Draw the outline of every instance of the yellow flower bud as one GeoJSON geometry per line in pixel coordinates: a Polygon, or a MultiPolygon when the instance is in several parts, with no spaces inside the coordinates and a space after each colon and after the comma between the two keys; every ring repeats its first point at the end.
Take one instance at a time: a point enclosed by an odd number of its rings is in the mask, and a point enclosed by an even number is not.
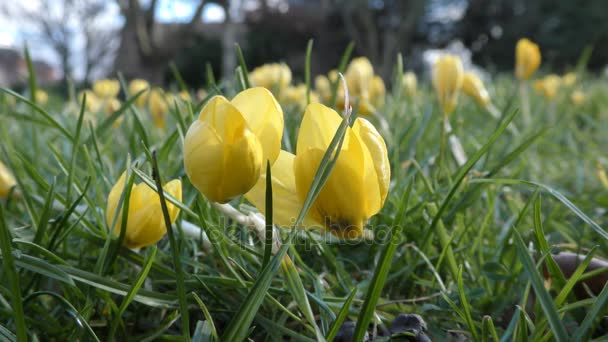
{"type": "MultiPolygon", "coordinates": [[[[286,88],[281,97],[283,103],[299,106],[302,109],[306,107],[307,103],[307,89],[305,84],[301,83],[296,86],[290,86],[286,88]]],[[[318,94],[315,91],[311,90],[310,95],[310,103],[320,102],[318,94]]]]}
{"type": "Polygon", "coordinates": [[[110,79],[103,79],[94,82],[93,87],[94,92],[99,98],[104,99],[108,98],[117,97],[119,93],[120,89],[120,84],[118,80],[110,79]]]}
{"type": "Polygon", "coordinates": [[[17,185],[16,181],[13,175],[7,167],[0,161],[0,198],[6,198],[13,187],[17,185]]]}
{"type": "Polygon", "coordinates": [[[445,115],[451,114],[454,110],[457,104],[458,95],[463,83],[463,67],[459,57],[451,55],[444,55],[437,60],[432,71],[432,82],[438,97],[439,102],[445,115]]]}
{"type": "Polygon", "coordinates": [[[575,84],[577,79],[577,74],[574,72],[568,72],[562,77],[562,81],[563,85],[567,87],[571,86],[575,84]]]}
{"type": "Polygon", "coordinates": [[[529,40],[525,38],[521,38],[517,43],[516,48],[516,68],[515,72],[517,78],[521,80],[525,80],[529,79],[532,75],[538,68],[541,62],[541,54],[538,45],[529,40]]]}
{"type": "MultiPolygon", "coordinates": [[[[128,86],[129,92],[129,96],[133,96],[143,90],[149,89],[150,87],[149,83],[145,80],[141,79],[132,79],[128,86]]],[[[149,91],[146,91],[139,96],[136,100],[135,103],[139,108],[143,108],[146,103],[149,91]]]]}
{"type": "Polygon", "coordinates": [[[552,74],[550,74],[543,79],[542,84],[542,92],[544,96],[548,99],[552,99],[556,96],[559,89],[561,83],[561,79],[558,75],[552,74]]]}
{"type": "Polygon", "coordinates": [[[178,95],[181,100],[183,101],[190,102],[192,100],[191,97],[190,93],[186,90],[181,90],[178,95]]]}
{"type": "Polygon", "coordinates": [[[321,97],[324,101],[329,101],[331,97],[331,84],[329,80],[326,76],[322,75],[319,75],[315,77],[315,88],[317,92],[321,97]]]}
{"type": "Polygon", "coordinates": [[[45,105],[48,101],[49,96],[48,95],[44,90],[38,89],[37,88],[35,95],[35,99],[37,104],[40,105],[45,105]]]}
{"type": "Polygon", "coordinates": [[[486,107],[491,103],[490,98],[488,93],[483,83],[479,77],[473,73],[469,72],[464,74],[463,85],[463,92],[472,98],[482,107],[486,107]]]}
{"type": "Polygon", "coordinates": [[[85,109],[94,113],[100,110],[101,106],[101,100],[97,97],[93,91],[87,89],[80,92],[78,96],[79,104],[80,105],[84,99],[84,95],[86,94],[86,100],[85,109]]]}
{"type": "Polygon", "coordinates": [[[263,87],[273,91],[275,87],[282,89],[286,87],[291,83],[292,75],[290,68],[284,63],[272,63],[270,64],[265,64],[255,69],[249,74],[249,78],[253,85],[263,87]]]}
{"type": "Polygon", "coordinates": [[[198,118],[189,128],[184,141],[184,164],[186,173],[193,185],[211,201],[223,203],[250,190],[256,183],[267,160],[273,165],[279,155],[284,124],[282,110],[270,92],[264,88],[258,87],[248,89],[240,93],[230,102],[222,96],[213,96],[202,110],[198,118]]]}
{"type": "Polygon", "coordinates": [[[380,76],[375,75],[372,79],[370,90],[370,101],[372,105],[376,108],[380,108],[384,106],[386,93],[386,88],[384,82],[380,76]]]}
{"type": "Polygon", "coordinates": [[[168,105],[164,96],[162,89],[158,88],[155,88],[150,91],[148,102],[149,109],[152,119],[154,123],[157,128],[164,128],[166,124],[166,116],[169,109],[168,105]]]}
{"type": "MultiPolygon", "coordinates": [[[[371,123],[359,117],[351,128],[347,128],[345,139],[334,168],[310,210],[310,215],[315,221],[323,223],[324,228],[341,237],[356,237],[361,235],[365,222],[382,208],[387,194],[390,180],[390,169],[386,146],[383,139],[371,123]]],[[[296,191],[301,202],[303,202],[310,188],[320,162],[342,120],[334,110],[320,104],[310,104],[307,108],[300,128],[294,165],[296,191]]]]}
{"type": "Polygon", "coordinates": [[[416,95],[417,89],[417,78],[415,73],[413,72],[409,71],[405,73],[404,73],[402,82],[404,90],[406,95],[412,98],[416,95]]]}
{"type": "Polygon", "coordinates": [[[580,105],[584,103],[586,99],[586,97],[584,93],[580,90],[576,90],[572,92],[570,97],[571,101],[574,105],[580,105]]]}
{"type": "Polygon", "coordinates": [[[369,99],[370,86],[374,75],[373,67],[370,61],[365,57],[360,57],[352,60],[349,65],[345,73],[345,78],[347,83],[349,94],[354,97],[360,96],[366,99],[369,99]]]}
{"type": "MultiPolygon", "coordinates": [[[[138,248],[151,245],[159,241],[166,233],[167,229],[161,207],[158,193],[152,189],[145,183],[140,183],[132,187],[129,199],[128,216],[126,225],[125,238],[124,243],[129,248],[138,248]]],[[[126,179],[126,173],[123,173],[108,195],[106,214],[106,220],[109,227],[111,228],[114,222],[114,228],[113,233],[118,236],[122,228],[122,208],[118,209],[120,198],[124,191],[126,179]]],[[[182,196],[182,190],[181,181],[176,179],[169,182],[163,187],[164,191],[181,202],[182,196]]],[[[166,203],[170,218],[171,223],[174,223],[179,213],[180,208],[167,201],[166,203]]]]}

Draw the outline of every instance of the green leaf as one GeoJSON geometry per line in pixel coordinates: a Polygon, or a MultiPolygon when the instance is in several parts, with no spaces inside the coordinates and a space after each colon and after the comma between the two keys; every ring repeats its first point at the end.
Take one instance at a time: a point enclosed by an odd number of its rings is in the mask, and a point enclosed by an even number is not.
{"type": "Polygon", "coordinates": [[[350,293],[344,302],[336,318],[332,324],[327,334],[326,339],[329,342],[333,341],[342,325],[347,317],[352,303],[354,298],[357,293],[357,288],[355,287],[350,293]]]}

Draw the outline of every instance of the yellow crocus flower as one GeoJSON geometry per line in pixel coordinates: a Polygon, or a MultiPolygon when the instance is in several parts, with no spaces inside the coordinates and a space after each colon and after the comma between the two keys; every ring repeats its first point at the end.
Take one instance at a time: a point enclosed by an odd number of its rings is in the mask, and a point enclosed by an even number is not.
{"type": "Polygon", "coordinates": [[[35,93],[35,99],[37,104],[41,105],[45,105],[48,101],[49,96],[48,95],[44,90],[38,89],[37,89],[35,93]]]}
{"type": "Polygon", "coordinates": [[[463,85],[463,92],[472,98],[482,107],[487,107],[491,102],[489,94],[480,78],[472,72],[467,72],[464,74],[463,85]]]}
{"type": "Polygon", "coordinates": [[[6,198],[8,195],[11,189],[17,185],[16,181],[13,175],[9,169],[0,161],[0,198],[6,198]]]}
{"type": "Polygon", "coordinates": [[[439,102],[442,108],[444,115],[448,115],[453,112],[457,104],[458,95],[463,84],[463,67],[459,57],[452,55],[444,55],[438,59],[434,65],[432,72],[432,82],[438,97],[439,102]]]}
{"type": "Polygon", "coordinates": [[[351,61],[344,75],[347,83],[349,94],[354,97],[361,97],[365,99],[369,99],[370,86],[374,76],[374,70],[370,61],[365,57],[358,57],[351,61]]]}
{"type": "Polygon", "coordinates": [[[241,92],[230,102],[222,96],[214,96],[201,111],[199,117],[189,128],[184,141],[184,164],[186,173],[193,185],[211,201],[222,203],[247,192],[256,184],[267,159],[273,164],[279,156],[284,123],[282,110],[270,91],[261,87],[255,87],[241,92]]]}
{"type": "Polygon", "coordinates": [[[289,67],[284,63],[273,63],[269,64],[265,64],[256,68],[249,74],[249,78],[253,85],[263,87],[273,91],[277,86],[280,90],[287,87],[291,83],[292,77],[292,73],[289,67]]]}
{"type": "MultiPolygon", "coordinates": [[[[166,233],[167,229],[162,212],[159,196],[157,192],[152,189],[145,183],[140,183],[132,187],[129,199],[128,215],[126,227],[124,244],[129,248],[138,248],[151,245],[159,241],[166,233]]],[[[125,187],[126,173],[123,173],[108,195],[106,214],[106,220],[109,227],[111,228],[114,222],[114,228],[113,233],[118,236],[122,228],[122,209],[118,209],[119,201],[125,187]]],[[[164,191],[181,202],[182,196],[182,188],[181,181],[176,179],[169,182],[163,187],[164,191]]],[[[167,201],[167,206],[171,223],[175,222],[180,208],[167,201]]]]}
{"type": "Polygon", "coordinates": [[[402,83],[404,90],[406,95],[412,98],[416,95],[417,89],[417,78],[415,73],[411,71],[409,71],[404,73],[402,83]]]}
{"type": "MultiPolygon", "coordinates": [[[[289,104],[296,105],[303,109],[307,104],[307,89],[305,84],[301,83],[296,86],[290,86],[286,88],[281,97],[283,103],[289,104]]],[[[310,102],[320,102],[318,94],[313,90],[311,90],[310,95],[310,102]]]]}
{"type": "Polygon", "coordinates": [[[149,109],[152,119],[154,123],[157,128],[164,128],[166,124],[166,116],[169,109],[168,105],[161,88],[155,88],[150,91],[148,98],[148,103],[149,109]]]}
{"type": "Polygon", "coordinates": [[[550,74],[545,77],[542,82],[541,90],[546,99],[552,99],[556,96],[558,91],[561,84],[561,79],[558,75],[554,74],[550,74]]]}
{"type": "MultiPolygon", "coordinates": [[[[140,91],[150,89],[150,84],[146,80],[140,79],[134,79],[130,81],[128,88],[130,97],[132,96],[140,92],[140,91]]],[[[146,104],[149,91],[145,91],[136,99],[135,103],[139,108],[143,108],[146,104]]]]}
{"type": "Polygon", "coordinates": [[[577,74],[574,72],[567,72],[562,78],[562,84],[567,87],[571,86],[575,84],[577,79],[577,74]]]}
{"type": "Polygon", "coordinates": [[[379,75],[374,75],[371,82],[370,93],[369,91],[370,97],[370,102],[376,109],[384,106],[386,93],[386,88],[383,80],[379,75]]]}
{"type": "Polygon", "coordinates": [[[316,91],[324,101],[329,101],[331,97],[331,84],[327,76],[321,75],[317,75],[315,78],[315,89],[316,91]]]}
{"type": "Polygon", "coordinates": [[[586,95],[580,90],[576,90],[572,92],[570,97],[571,101],[574,105],[580,105],[584,103],[586,99],[586,95]]]}
{"type": "Polygon", "coordinates": [[[517,78],[521,80],[525,80],[529,79],[532,75],[538,68],[541,62],[541,54],[538,45],[526,38],[522,38],[517,42],[516,47],[516,68],[515,72],[517,78]]]}
{"type": "MultiPolygon", "coordinates": [[[[390,168],[386,146],[383,139],[370,122],[362,118],[358,118],[352,128],[347,128],[345,139],[334,168],[310,210],[311,217],[317,222],[321,222],[326,229],[340,237],[357,237],[361,235],[365,222],[382,208],[387,195],[390,178],[390,168]]],[[[320,162],[342,120],[334,110],[318,103],[312,103],[307,108],[300,128],[294,165],[296,192],[301,202],[303,202],[310,188],[320,162]]]]}
{"type": "Polygon", "coordinates": [[[82,91],[78,94],[79,105],[80,104],[81,104],[84,99],[84,95],[86,94],[86,100],[85,109],[92,112],[98,112],[101,107],[101,102],[102,102],[93,91],[87,89],[82,91]]]}
{"type": "Polygon", "coordinates": [[[99,98],[103,99],[117,97],[120,91],[120,84],[118,80],[110,79],[102,79],[94,82],[93,87],[94,92],[99,98]]]}

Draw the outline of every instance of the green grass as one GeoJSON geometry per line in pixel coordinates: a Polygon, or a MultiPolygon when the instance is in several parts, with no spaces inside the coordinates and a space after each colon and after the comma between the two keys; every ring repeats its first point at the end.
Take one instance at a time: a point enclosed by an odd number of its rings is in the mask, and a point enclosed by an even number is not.
{"type": "MultiPolygon", "coordinates": [[[[574,282],[586,276],[580,267],[569,280],[550,255],[563,248],[608,258],[608,190],[600,184],[595,165],[597,160],[608,169],[608,85],[592,74],[582,73],[578,84],[588,95],[587,103],[574,107],[565,88],[552,103],[530,90],[532,123],[526,128],[518,111],[517,85],[510,75],[496,75],[488,87],[495,105],[502,111],[502,120],[496,120],[463,95],[450,121],[470,160],[459,168],[447,148],[443,171],[438,169],[441,116],[428,83],[423,81],[417,97],[409,100],[397,85],[387,95],[386,104],[378,114],[389,124],[383,127],[377,117],[370,118],[386,139],[392,170],[391,186],[384,208],[367,224],[375,239],[339,242],[319,232],[281,231],[283,245],[275,255],[270,255],[271,242],[222,215],[196,191],[184,174],[181,150],[184,133],[203,103],[173,102],[165,130],[159,130],[152,123],[146,110],[133,107],[136,94],[117,112],[92,124],[80,104],[53,95],[47,106],[6,89],[0,93],[0,158],[16,175],[20,195],[0,202],[1,255],[0,292],[0,340],[187,340],[206,341],[217,340],[333,340],[344,321],[355,321],[355,336],[387,340],[390,323],[400,313],[417,313],[425,319],[433,341],[463,338],[476,341],[517,340],[543,341],[600,338],[608,333],[602,318],[606,313],[607,287],[593,300],[573,296],[574,282]],[[124,248],[110,233],[105,218],[106,197],[116,180],[131,165],[130,181],[154,183],[179,177],[183,183],[182,211],[171,233],[155,246],[136,251],[124,248]],[[184,234],[183,220],[199,225],[209,237],[211,248],[184,234]],[[520,131],[519,136],[506,129],[512,119],[520,131]],[[552,276],[549,289],[543,279],[543,268],[552,276]],[[157,177],[152,177],[153,160],[158,162],[157,177]],[[111,123],[122,117],[124,122],[116,129],[111,123]]],[[[233,81],[210,85],[209,93],[222,92],[228,96],[249,85],[245,62],[237,46],[240,69],[233,81]]],[[[286,140],[293,151],[303,109],[285,106],[286,140]]],[[[308,208],[331,170],[336,156],[329,151],[325,157],[303,212],[308,208]]],[[[244,199],[235,199],[233,207],[250,210],[244,199]]],[[[345,52],[343,71],[352,49],[345,52]]],[[[342,144],[339,133],[331,146],[342,144]]],[[[280,201],[269,192],[267,201],[280,201]]],[[[397,65],[397,78],[404,71],[397,65]]],[[[30,87],[37,87],[32,76],[30,87]]]]}

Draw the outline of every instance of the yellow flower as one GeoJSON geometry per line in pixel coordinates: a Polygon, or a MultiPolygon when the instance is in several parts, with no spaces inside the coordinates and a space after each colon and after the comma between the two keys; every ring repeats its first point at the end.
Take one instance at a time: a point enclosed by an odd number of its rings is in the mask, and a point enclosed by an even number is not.
{"type": "Polygon", "coordinates": [[[444,55],[437,60],[432,71],[432,82],[438,97],[439,102],[445,115],[452,113],[457,104],[458,95],[463,83],[463,67],[459,57],[452,55],[444,55]]]}
{"type": "MultiPolygon", "coordinates": [[[[128,215],[126,227],[124,244],[129,248],[138,248],[151,245],[159,241],[166,233],[167,229],[161,207],[158,193],[152,189],[145,183],[140,183],[132,187],[129,199],[128,215]]],[[[122,208],[118,209],[120,198],[124,191],[126,178],[126,173],[123,173],[108,195],[107,203],[106,218],[107,223],[111,230],[114,221],[114,228],[113,233],[118,236],[122,228],[122,208]]],[[[182,198],[182,186],[180,180],[175,179],[166,184],[163,188],[165,192],[169,194],[180,202],[182,198]]],[[[179,213],[180,208],[167,201],[166,203],[170,218],[171,223],[174,223],[179,213]]]]}
{"type": "Polygon", "coordinates": [[[478,76],[471,72],[464,73],[463,86],[463,92],[472,98],[482,107],[486,107],[491,103],[490,98],[488,93],[482,81],[478,76]]]}
{"type": "Polygon", "coordinates": [[[119,93],[120,89],[120,84],[118,80],[108,79],[103,79],[94,82],[93,86],[93,90],[98,97],[102,99],[117,97],[119,93]]]}
{"type": "Polygon", "coordinates": [[[574,72],[568,72],[562,77],[562,81],[563,85],[568,87],[574,85],[576,82],[577,78],[577,74],[574,72]]]}
{"type": "Polygon", "coordinates": [[[521,80],[525,80],[529,79],[532,75],[538,68],[541,62],[541,54],[538,45],[534,43],[526,38],[522,38],[517,42],[516,49],[516,68],[515,72],[517,78],[521,80]]]}
{"type": "Polygon", "coordinates": [[[178,95],[181,100],[184,101],[189,102],[191,101],[191,97],[190,93],[186,90],[181,90],[178,95]]]}
{"type": "Polygon", "coordinates": [[[349,95],[354,96],[359,96],[365,99],[369,98],[370,85],[374,76],[374,71],[371,62],[365,57],[360,57],[352,60],[349,65],[345,73],[345,77],[348,87],[349,95]]]}
{"type": "MultiPolygon", "coordinates": [[[[292,227],[295,223],[297,216],[302,208],[303,204],[298,195],[296,189],[296,184],[294,170],[294,165],[295,155],[282,149],[277,159],[271,168],[272,180],[273,202],[273,223],[279,226],[286,227],[292,227]]],[[[266,173],[264,169],[261,174],[260,178],[253,188],[245,194],[245,197],[258,208],[261,213],[265,213],[266,173]]],[[[310,215],[307,215],[301,225],[308,228],[322,227],[322,225],[314,220],[310,215]]]]}
{"type": "Polygon", "coordinates": [[[292,75],[290,68],[284,63],[272,63],[270,64],[265,64],[255,69],[249,74],[249,78],[253,85],[263,87],[273,91],[275,87],[282,89],[286,87],[291,83],[292,75]]]}
{"type": "Polygon", "coordinates": [[[101,107],[101,101],[93,91],[87,89],[80,92],[78,96],[79,104],[80,106],[84,98],[85,93],[86,95],[86,100],[85,109],[92,112],[98,112],[101,107]]]}
{"type": "Polygon", "coordinates": [[[415,73],[413,72],[409,71],[405,73],[404,73],[402,82],[404,90],[406,95],[412,98],[416,95],[417,89],[417,78],[415,73]]]}
{"type": "MultiPolygon", "coordinates": [[[[149,89],[150,87],[149,83],[145,80],[141,79],[133,79],[129,84],[129,95],[132,96],[143,90],[149,89]]],[[[143,108],[146,103],[148,95],[148,91],[144,91],[136,100],[135,103],[137,107],[143,108]]]]}
{"type": "Polygon", "coordinates": [[[204,89],[200,88],[202,89],[198,89],[196,93],[196,97],[198,101],[202,101],[203,100],[208,96],[208,92],[204,89]]]}
{"type": "Polygon", "coordinates": [[[193,185],[211,201],[223,203],[250,190],[256,183],[267,160],[273,165],[279,155],[283,130],[283,111],[271,93],[266,88],[256,87],[241,92],[230,102],[222,96],[214,96],[201,111],[198,119],[190,127],[184,140],[184,164],[186,173],[193,185]]]}
{"type": "MultiPolygon", "coordinates": [[[[286,88],[281,97],[283,103],[289,104],[296,105],[303,109],[307,104],[307,89],[305,84],[301,83],[296,86],[290,86],[286,88]]],[[[320,102],[318,94],[315,91],[311,90],[310,97],[310,103],[320,102]]]]}
{"type": "Polygon", "coordinates": [[[319,75],[315,77],[315,89],[320,96],[324,101],[329,101],[331,97],[331,84],[327,76],[321,75],[319,75]]]}
{"type": "Polygon", "coordinates": [[[45,105],[48,101],[49,96],[48,95],[44,90],[38,89],[37,88],[35,95],[35,99],[37,104],[41,105],[45,105]]]}
{"type": "Polygon", "coordinates": [[[380,108],[384,106],[385,101],[386,89],[384,82],[380,76],[374,75],[371,82],[370,93],[370,101],[372,105],[376,108],[380,108]]]}
{"type": "Polygon", "coordinates": [[[165,99],[162,89],[158,88],[155,88],[150,91],[148,102],[149,109],[154,123],[157,128],[164,128],[166,123],[166,116],[169,109],[168,105],[165,99]]]}
{"type": "Polygon", "coordinates": [[[561,83],[561,79],[558,75],[554,74],[550,74],[545,77],[542,81],[542,85],[541,90],[544,96],[548,99],[552,99],[556,96],[559,89],[561,83]]]}
{"type": "MultiPolygon", "coordinates": [[[[324,228],[341,237],[359,237],[367,220],[381,209],[386,198],[390,181],[390,167],[385,143],[373,125],[363,118],[358,118],[352,128],[347,128],[345,139],[341,151],[334,168],[310,210],[310,215],[315,221],[323,223],[324,228]]],[[[294,167],[296,190],[299,200],[303,202],[310,188],[320,162],[342,120],[334,110],[320,104],[313,103],[307,107],[299,132],[294,167]]]]}
{"type": "MultiPolygon", "coordinates": [[[[105,101],[104,106],[104,110],[107,115],[110,116],[121,108],[121,101],[116,98],[110,98],[105,101]]],[[[113,122],[112,126],[115,128],[119,127],[123,120],[124,116],[122,116],[113,122]]]]}
{"type": "Polygon", "coordinates": [[[0,198],[6,198],[13,187],[17,185],[16,181],[13,175],[7,167],[0,161],[0,198]]]}
{"type": "Polygon", "coordinates": [[[586,95],[580,90],[576,90],[572,92],[570,98],[573,104],[576,105],[580,105],[584,103],[586,99],[586,95]]]}

